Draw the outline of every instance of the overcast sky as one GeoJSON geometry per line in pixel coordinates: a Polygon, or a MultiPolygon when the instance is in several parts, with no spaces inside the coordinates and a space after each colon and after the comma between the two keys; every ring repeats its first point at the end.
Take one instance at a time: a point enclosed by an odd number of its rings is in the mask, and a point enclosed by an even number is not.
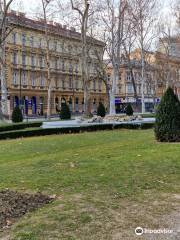
{"type": "MultiPolygon", "coordinates": [[[[20,9],[20,10],[25,12],[29,15],[30,15],[34,12],[37,7],[41,2],[41,0],[15,0],[15,4],[13,6],[14,9],[20,9]],[[18,4],[20,5],[17,5],[18,4]]],[[[163,5],[163,11],[165,11],[166,12],[170,6],[170,3],[174,0],[159,0],[157,1],[162,1],[163,5]]],[[[63,0],[65,3],[71,0],[63,0]]]]}

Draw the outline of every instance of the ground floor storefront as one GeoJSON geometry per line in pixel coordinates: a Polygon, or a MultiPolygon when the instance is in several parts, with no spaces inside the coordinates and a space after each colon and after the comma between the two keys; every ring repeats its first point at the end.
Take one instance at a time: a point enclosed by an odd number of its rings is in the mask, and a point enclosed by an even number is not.
{"type": "MultiPolygon", "coordinates": [[[[19,92],[12,91],[8,98],[8,115],[11,115],[13,110],[16,106],[19,106],[22,110],[23,114],[27,116],[45,116],[47,112],[47,92],[40,92],[24,91],[21,95],[21,96],[17,93],[19,92]]],[[[54,114],[58,114],[61,109],[61,107],[63,103],[67,103],[72,113],[79,114],[83,113],[84,109],[84,99],[83,92],[79,93],[63,92],[52,92],[51,97],[51,111],[52,115],[54,114]]],[[[90,105],[91,103],[91,112],[96,114],[99,103],[100,102],[102,102],[105,106],[106,104],[106,95],[102,93],[93,93],[91,96],[90,105]]]]}
{"type": "MultiPolygon", "coordinates": [[[[139,97],[136,99],[133,97],[120,96],[116,96],[115,100],[116,112],[117,113],[124,113],[127,105],[130,103],[132,105],[134,112],[141,112],[142,110],[142,104],[141,97],[139,97]]],[[[148,112],[153,112],[155,110],[155,106],[160,102],[160,98],[145,97],[145,111],[148,112]]]]}

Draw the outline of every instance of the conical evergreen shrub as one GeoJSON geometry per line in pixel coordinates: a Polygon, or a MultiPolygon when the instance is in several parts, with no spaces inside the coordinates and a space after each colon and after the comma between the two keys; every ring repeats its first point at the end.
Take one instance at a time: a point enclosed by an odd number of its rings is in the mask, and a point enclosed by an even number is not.
{"type": "Polygon", "coordinates": [[[71,113],[69,107],[66,103],[63,103],[61,109],[60,114],[60,118],[63,120],[67,120],[71,119],[71,113]]]}
{"type": "Polygon", "coordinates": [[[103,104],[103,103],[100,102],[97,110],[97,114],[98,116],[105,117],[106,113],[106,110],[103,104]]]}
{"type": "Polygon", "coordinates": [[[174,93],[173,89],[169,87],[166,91],[162,98],[160,103],[157,109],[156,115],[155,130],[155,135],[157,140],[163,142],[179,142],[180,140],[180,102],[178,98],[174,93]]]}
{"type": "Polygon", "coordinates": [[[126,115],[131,116],[132,116],[134,112],[132,107],[130,103],[129,103],[126,108],[126,115]]]}
{"type": "Polygon", "coordinates": [[[23,116],[21,111],[19,107],[20,106],[16,106],[13,111],[12,116],[12,122],[15,123],[22,122],[23,120],[23,116]]]}

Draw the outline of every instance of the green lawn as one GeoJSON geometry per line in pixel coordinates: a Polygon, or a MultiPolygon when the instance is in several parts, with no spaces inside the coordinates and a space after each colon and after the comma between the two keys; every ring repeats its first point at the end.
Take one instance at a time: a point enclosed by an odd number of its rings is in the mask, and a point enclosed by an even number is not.
{"type": "Polygon", "coordinates": [[[0,234],[11,237],[8,239],[37,240],[62,239],[103,240],[135,239],[134,228],[138,226],[155,227],[159,227],[159,221],[156,219],[163,219],[166,214],[171,215],[172,210],[176,210],[178,198],[180,191],[180,144],[156,143],[152,130],[118,130],[116,131],[109,131],[71,135],[51,136],[5,141],[0,141],[0,189],[8,188],[20,191],[34,192],[41,191],[47,194],[57,194],[57,200],[41,209],[27,215],[18,221],[10,230],[0,234]],[[173,208],[171,202],[175,202],[173,208]]]}

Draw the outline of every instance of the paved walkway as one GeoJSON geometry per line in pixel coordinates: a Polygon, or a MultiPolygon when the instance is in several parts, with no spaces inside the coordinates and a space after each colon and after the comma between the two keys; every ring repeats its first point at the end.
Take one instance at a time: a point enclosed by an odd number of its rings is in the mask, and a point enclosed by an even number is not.
{"type": "Polygon", "coordinates": [[[44,122],[43,123],[42,128],[46,129],[51,128],[57,128],[74,127],[88,126],[99,125],[113,124],[115,125],[132,124],[132,125],[135,124],[149,123],[153,123],[155,122],[155,118],[145,118],[141,120],[126,121],[122,122],[113,121],[100,123],[90,123],[87,121],[80,122],[77,120],[58,121],[44,122]]]}

